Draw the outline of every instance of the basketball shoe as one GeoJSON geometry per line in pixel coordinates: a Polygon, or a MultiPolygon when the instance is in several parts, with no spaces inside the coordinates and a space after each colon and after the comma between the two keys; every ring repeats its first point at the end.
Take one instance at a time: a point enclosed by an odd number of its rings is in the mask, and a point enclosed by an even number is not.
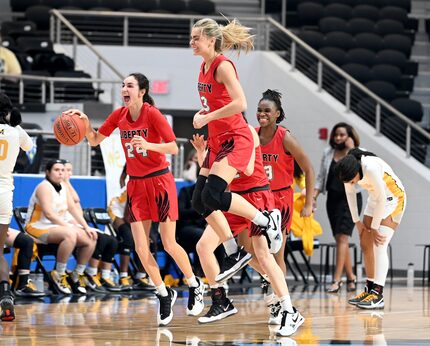
{"type": "Polygon", "coordinates": [[[115,283],[110,277],[108,278],[103,278],[103,276],[100,280],[100,281],[102,285],[107,291],[114,292],[120,292],[121,290],[121,288],[117,285],[115,283]]]}
{"type": "Polygon", "coordinates": [[[220,287],[216,289],[213,289],[211,294],[212,300],[212,304],[210,308],[206,314],[198,319],[198,322],[202,324],[208,323],[220,320],[237,313],[237,309],[233,306],[232,302],[226,295],[224,288],[220,287]]]}
{"type": "Polygon", "coordinates": [[[95,276],[90,275],[87,273],[85,273],[85,277],[84,278],[86,287],[90,289],[95,292],[101,293],[105,293],[106,291],[106,289],[101,284],[99,275],[93,275],[95,276]]]}
{"type": "Polygon", "coordinates": [[[269,220],[268,225],[264,227],[261,227],[261,229],[264,233],[267,239],[270,253],[275,254],[281,249],[283,241],[282,226],[282,217],[281,213],[278,209],[274,209],[269,212],[263,212],[269,220]]]}
{"type": "Polygon", "coordinates": [[[169,287],[165,288],[167,289],[168,295],[164,297],[158,294],[157,295],[157,299],[158,297],[160,303],[159,305],[159,309],[157,317],[157,322],[159,326],[164,326],[168,324],[169,324],[173,317],[173,306],[177,298],[177,292],[169,287]]]}
{"type": "Polygon", "coordinates": [[[120,277],[119,282],[119,287],[121,291],[131,291],[133,288],[131,282],[130,283],[131,277],[129,276],[123,276],[125,277],[120,277]]]}
{"type": "Polygon", "coordinates": [[[204,308],[204,304],[203,297],[205,289],[204,288],[204,283],[200,279],[196,277],[197,282],[198,280],[199,286],[195,287],[189,287],[189,295],[187,308],[186,313],[187,315],[196,316],[200,314],[203,310],[204,308]]]}
{"type": "Polygon", "coordinates": [[[12,294],[10,291],[6,291],[2,297],[0,299],[0,304],[1,312],[0,319],[3,321],[12,321],[15,319],[14,304],[14,299],[12,294]]]}
{"type": "Polygon", "coordinates": [[[44,297],[46,293],[37,290],[37,289],[34,283],[29,278],[26,285],[22,287],[15,289],[15,295],[19,297],[44,297]]]}
{"type": "Polygon", "coordinates": [[[383,309],[384,307],[384,299],[382,294],[378,294],[378,292],[371,290],[369,294],[357,304],[357,308],[358,307],[362,309],[383,309]]]}
{"type": "Polygon", "coordinates": [[[367,287],[366,285],[364,288],[364,291],[359,294],[356,296],[348,300],[348,303],[352,305],[356,305],[361,301],[366,298],[369,294],[367,287]]]}
{"type": "Polygon", "coordinates": [[[280,314],[282,315],[282,319],[280,328],[277,332],[278,335],[285,336],[289,336],[295,333],[300,326],[304,323],[305,319],[296,308],[293,307],[293,313],[289,313],[289,312],[285,310],[281,310],[280,314]]]}
{"type": "Polygon", "coordinates": [[[220,273],[216,276],[215,281],[218,283],[222,283],[226,281],[232,277],[240,270],[248,264],[252,260],[252,255],[246,252],[243,247],[238,247],[237,252],[223,259],[221,264],[220,273]]]}
{"type": "Polygon", "coordinates": [[[65,273],[61,276],[56,270],[52,270],[50,274],[54,284],[59,291],[64,294],[71,294],[72,292],[71,287],[69,284],[67,279],[68,275],[65,273]]]}
{"type": "Polygon", "coordinates": [[[86,288],[85,281],[84,276],[85,278],[85,274],[81,274],[75,271],[74,271],[67,277],[71,288],[73,293],[85,295],[87,293],[86,288]]]}
{"type": "Polygon", "coordinates": [[[149,277],[145,277],[141,278],[134,278],[134,282],[133,287],[132,285],[133,290],[137,290],[152,291],[156,290],[156,287],[152,282],[149,277]]]}

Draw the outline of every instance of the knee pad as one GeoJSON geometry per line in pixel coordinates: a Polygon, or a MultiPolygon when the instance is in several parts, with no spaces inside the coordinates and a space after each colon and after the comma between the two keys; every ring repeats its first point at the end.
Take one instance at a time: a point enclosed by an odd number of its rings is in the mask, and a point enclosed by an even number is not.
{"type": "Polygon", "coordinates": [[[196,182],[192,197],[191,203],[194,210],[201,215],[203,215],[205,211],[204,202],[203,204],[202,197],[202,191],[204,188],[206,183],[207,177],[200,175],[199,175],[196,182]]]}
{"type": "Polygon", "coordinates": [[[19,233],[15,239],[13,246],[15,248],[20,249],[17,262],[18,269],[30,269],[31,260],[33,253],[33,246],[34,242],[32,238],[26,234],[24,233],[19,233]]]}
{"type": "Polygon", "coordinates": [[[125,223],[118,227],[118,236],[119,240],[118,245],[119,252],[121,255],[130,256],[131,253],[134,249],[134,241],[130,225],[127,223],[125,223]]]}
{"type": "Polygon", "coordinates": [[[202,200],[206,208],[211,210],[215,210],[228,211],[230,208],[232,197],[230,192],[225,192],[228,185],[226,181],[216,175],[211,174],[208,178],[205,186],[202,192],[202,200]]]}
{"type": "Polygon", "coordinates": [[[102,256],[104,249],[106,245],[106,241],[105,236],[104,234],[99,233],[97,239],[96,245],[94,251],[91,257],[97,260],[100,260],[102,256]]]}

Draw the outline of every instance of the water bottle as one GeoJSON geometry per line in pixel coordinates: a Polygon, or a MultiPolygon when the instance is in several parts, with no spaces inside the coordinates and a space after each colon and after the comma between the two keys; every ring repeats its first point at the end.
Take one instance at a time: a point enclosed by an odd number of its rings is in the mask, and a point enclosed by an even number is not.
{"type": "Polygon", "coordinates": [[[112,273],[111,271],[111,276],[114,283],[117,284],[118,284],[119,280],[119,274],[116,268],[113,268],[112,273]]]}
{"type": "Polygon", "coordinates": [[[407,272],[407,286],[410,287],[414,286],[414,265],[413,263],[409,263],[408,265],[407,272]]]}

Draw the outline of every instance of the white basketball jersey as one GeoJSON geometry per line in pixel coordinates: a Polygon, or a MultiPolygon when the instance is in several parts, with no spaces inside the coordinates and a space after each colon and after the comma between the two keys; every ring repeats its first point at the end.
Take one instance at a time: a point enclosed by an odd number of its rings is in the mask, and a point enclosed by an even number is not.
{"type": "Polygon", "coordinates": [[[44,180],[36,187],[30,199],[27,215],[26,224],[31,223],[39,222],[44,223],[52,223],[46,216],[43,211],[38,198],[37,197],[36,192],[38,188],[41,184],[48,184],[50,187],[51,196],[52,208],[53,213],[67,222],[69,220],[67,212],[68,208],[67,201],[67,190],[66,186],[62,182],[62,189],[58,193],[54,188],[51,183],[46,180],[44,180]]]}
{"type": "Polygon", "coordinates": [[[19,147],[26,151],[30,150],[33,146],[33,142],[27,133],[19,126],[13,127],[6,124],[0,124],[0,192],[5,191],[10,191],[14,189],[12,173],[19,153],[19,147]]]}

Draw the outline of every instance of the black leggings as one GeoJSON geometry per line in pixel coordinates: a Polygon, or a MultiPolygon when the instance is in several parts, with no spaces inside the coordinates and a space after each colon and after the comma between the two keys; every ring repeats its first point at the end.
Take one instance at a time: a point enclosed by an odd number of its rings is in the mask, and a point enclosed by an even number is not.
{"type": "Polygon", "coordinates": [[[33,254],[33,248],[34,240],[27,234],[20,232],[14,240],[13,247],[20,250],[18,255],[17,264],[17,270],[30,270],[31,259],[33,254]]]}
{"type": "Polygon", "coordinates": [[[117,250],[118,246],[118,241],[113,237],[102,233],[98,233],[98,237],[95,249],[92,257],[97,260],[101,260],[104,262],[111,263],[113,262],[113,258],[117,250]]]}

